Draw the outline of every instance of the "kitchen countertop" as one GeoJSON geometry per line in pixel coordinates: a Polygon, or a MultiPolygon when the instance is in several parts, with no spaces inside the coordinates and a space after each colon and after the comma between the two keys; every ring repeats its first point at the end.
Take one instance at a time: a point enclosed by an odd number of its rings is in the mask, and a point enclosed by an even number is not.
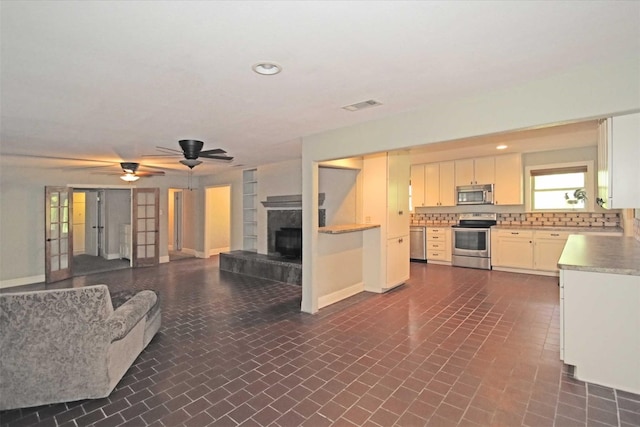
{"type": "Polygon", "coordinates": [[[491,228],[494,229],[507,229],[530,230],[553,231],[566,231],[570,232],[583,233],[587,232],[592,233],[619,233],[621,237],[623,234],[623,229],[620,227],[581,227],[559,226],[543,226],[521,225],[496,225],[491,228]]]}
{"type": "Polygon", "coordinates": [[[342,225],[337,225],[321,227],[318,230],[319,233],[330,234],[340,234],[353,232],[366,230],[380,227],[380,224],[344,224],[342,225]]]}
{"type": "Polygon", "coordinates": [[[570,235],[559,260],[558,265],[560,269],[573,270],[640,276],[640,242],[633,237],[604,236],[590,235],[570,235]]]}

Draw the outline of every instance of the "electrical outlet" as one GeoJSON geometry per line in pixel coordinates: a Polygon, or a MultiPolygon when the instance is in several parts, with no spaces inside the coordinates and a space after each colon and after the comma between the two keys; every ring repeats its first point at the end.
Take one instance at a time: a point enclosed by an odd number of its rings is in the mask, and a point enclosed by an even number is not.
{"type": "Polygon", "coordinates": [[[369,224],[370,222],[371,224],[371,216],[366,216],[365,219],[365,223],[369,224]]]}

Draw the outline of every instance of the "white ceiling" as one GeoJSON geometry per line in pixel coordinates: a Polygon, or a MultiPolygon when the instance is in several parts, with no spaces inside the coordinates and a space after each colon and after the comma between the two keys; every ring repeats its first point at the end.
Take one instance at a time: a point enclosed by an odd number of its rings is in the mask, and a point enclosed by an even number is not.
{"type": "MultiPolygon", "coordinates": [[[[178,139],[202,139],[206,149],[221,147],[236,158],[231,166],[252,166],[301,157],[300,141],[303,136],[396,114],[453,98],[489,91],[552,75],[572,67],[605,62],[616,58],[640,54],[640,1],[498,1],[391,1],[249,2],[237,1],[169,2],[60,1],[50,2],[2,1],[1,6],[1,103],[0,160],[4,163],[28,162],[27,155],[114,161],[133,161],[185,170],[174,158],[168,163],[142,155],[157,154],[156,145],[178,149],[178,139]],[[253,74],[250,66],[265,59],[282,64],[284,71],[272,77],[253,74]],[[382,106],[349,113],[340,107],[371,99],[381,102],[382,106]]],[[[209,161],[193,170],[198,174],[211,173],[225,166],[209,161]]],[[[66,160],[55,164],[77,166],[92,163],[66,160]]]]}

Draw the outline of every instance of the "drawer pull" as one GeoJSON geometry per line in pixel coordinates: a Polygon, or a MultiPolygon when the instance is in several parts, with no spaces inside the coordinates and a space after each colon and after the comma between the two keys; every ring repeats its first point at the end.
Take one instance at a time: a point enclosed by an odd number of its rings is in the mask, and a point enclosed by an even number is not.
{"type": "Polygon", "coordinates": [[[511,232],[512,235],[517,235],[520,233],[518,232],[511,232]]]}
{"type": "Polygon", "coordinates": [[[551,236],[557,237],[560,235],[556,233],[551,233],[551,236]]]}

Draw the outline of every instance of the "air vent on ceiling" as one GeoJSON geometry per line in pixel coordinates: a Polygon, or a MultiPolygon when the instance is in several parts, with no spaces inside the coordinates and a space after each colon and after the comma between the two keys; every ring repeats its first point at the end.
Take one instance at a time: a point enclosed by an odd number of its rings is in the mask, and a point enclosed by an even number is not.
{"type": "Polygon", "coordinates": [[[346,110],[351,111],[353,112],[372,107],[381,105],[383,104],[379,102],[374,100],[368,100],[366,101],[365,101],[350,105],[343,107],[342,108],[346,110]]]}

